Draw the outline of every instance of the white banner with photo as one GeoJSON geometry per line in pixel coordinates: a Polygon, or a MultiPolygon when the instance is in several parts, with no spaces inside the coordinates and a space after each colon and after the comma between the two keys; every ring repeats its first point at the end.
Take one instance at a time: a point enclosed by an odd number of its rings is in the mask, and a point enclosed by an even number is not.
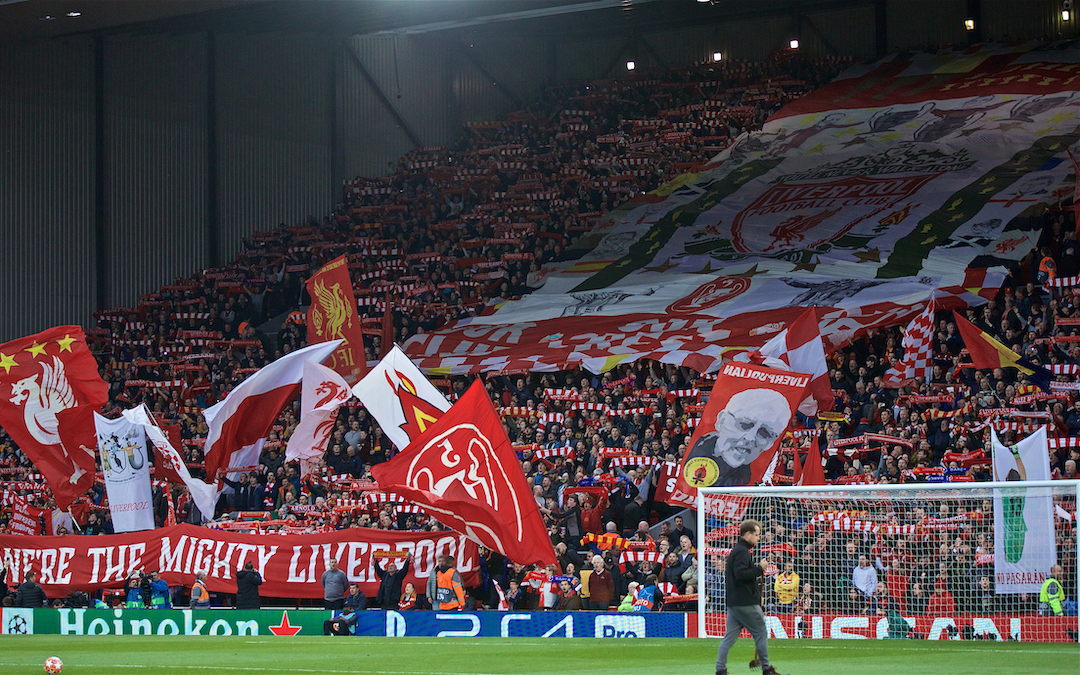
{"type": "Polygon", "coordinates": [[[154,529],[153,503],[145,432],[142,426],[122,417],[116,420],[110,420],[95,413],[94,417],[97,436],[97,442],[102,464],[114,531],[118,533],[154,529]]]}
{"type": "Polygon", "coordinates": [[[994,552],[995,586],[997,593],[1038,593],[1044,580],[1049,576],[1051,566],[1057,563],[1054,524],[1054,506],[1050,488],[1024,488],[1022,481],[1050,480],[1047,430],[1045,426],[1018,443],[1005,446],[992,429],[993,468],[995,481],[1018,481],[1018,488],[1002,488],[994,490],[994,552]]]}

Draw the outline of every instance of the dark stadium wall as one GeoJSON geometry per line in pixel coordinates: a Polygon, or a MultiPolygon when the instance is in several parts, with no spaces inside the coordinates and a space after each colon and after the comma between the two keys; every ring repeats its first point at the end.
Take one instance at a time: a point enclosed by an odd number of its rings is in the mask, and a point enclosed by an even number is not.
{"type": "Polygon", "coordinates": [[[89,39],[66,41],[62,50],[54,44],[19,45],[0,44],[0,293],[0,341],[57,324],[86,321],[94,305],[96,290],[94,247],[94,113],[93,42],[89,39]]]}
{"type": "MultiPolygon", "coordinates": [[[[452,143],[464,122],[499,118],[535,97],[548,84],[571,79],[621,77],[630,59],[642,66],[674,67],[705,60],[718,50],[728,59],[762,60],[797,36],[806,55],[873,57],[881,43],[894,50],[966,42],[967,0],[870,0],[808,5],[813,11],[761,13],[751,5],[737,13],[719,11],[714,21],[658,27],[616,14],[592,13],[526,21],[426,32],[399,31],[350,37],[341,34],[291,31],[239,32],[236,25],[218,30],[157,28],[138,33],[117,32],[98,38],[102,79],[95,80],[95,37],[87,36],[0,45],[0,242],[0,286],[6,294],[0,309],[0,341],[65,323],[90,324],[92,310],[133,305],[140,295],[200,268],[231,261],[250,232],[325,214],[341,195],[341,179],[385,174],[413,146],[452,143]],[[100,201],[95,190],[98,163],[103,167],[100,201]],[[96,154],[96,128],[103,132],[101,157],[96,154]],[[885,35],[874,32],[883,14],[885,35]]],[[[981,34],[985,40],[1076,36],[1078,20],[1062,23],[1059,0],[981,0],[981,34]]]]}
{"type": "Polygon", "coordinates": [[[345,41],[341,57],[339,126],[342,143],[344,177],[385,175],[401,156],[417,145],[444,145],[459,136],[463,122],[497,119],[525,105],[546,83],[554,80],[550,47],[542,41],[525,37],[500,37],[476,39],[464,34],[427,33],[423,34],[356,36],[345,41]]]}
{"type": "Polygon", "coordinates": [[[289,35],[267,34],[258,35],[222,34],[217,36],[217,94],[220,231],[219,252],[221,264],[232,260],[242,247],[242,238],[257,230],[269,230],[283,222],[290,225],[310,215],[320,218],[328,212],[340,193],[332,178],[332,120],[334,91],[330,76],[335,44],[325,36],[311,34],[289,35]]]}
{"type": "Polygon", "coordinates": [[[106,242],[107,295],[115,305],[133,306],[139,294],[151,292],[178,275],[188,275],[207,261],[207,232],[201,225],[205,220],[208,187],[204,178],[207,151],[206,64],[206,40],[203,34],[169,36],[114,36],[104,41],[106,74],[104,81],[106,124],[107,207],[106,242]]]}

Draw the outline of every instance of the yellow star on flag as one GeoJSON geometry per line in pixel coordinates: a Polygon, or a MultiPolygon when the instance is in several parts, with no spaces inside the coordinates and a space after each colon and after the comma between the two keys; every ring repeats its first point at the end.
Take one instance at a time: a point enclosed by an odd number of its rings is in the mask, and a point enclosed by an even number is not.
{"type": "Polygon", "coordinates": [[[14,358],[5,354],[0,353],[0,367],[4,367],[6,375],[10,373],[10,367],[18,365],[14,358]]]}
{"type": "Polygon", "coordinates": [[[60,347],[61,352],[65,351],[70,352],[72,351],[71,344],[76,341],[76,338],[72,338],[69,334],[65,334],[65,337],[56,341],[56,342],[60,347]]]}
{"type": "Polygon", "coordinates": [[[46,352],[44,344],[40,344],[35,341],[30,347],[24,350],[30,352],[32,356],[44,355],[46,352]]]}

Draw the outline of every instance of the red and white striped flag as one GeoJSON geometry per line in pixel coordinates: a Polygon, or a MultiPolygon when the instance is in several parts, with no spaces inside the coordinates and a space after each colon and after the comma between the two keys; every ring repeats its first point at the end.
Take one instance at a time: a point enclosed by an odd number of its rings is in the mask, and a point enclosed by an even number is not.
{"type": "MultiPolygon", "coordinates": [[[[792,371],[809,374],[813,377],[808,387],[809,395],[799,406],[798,411],[810,417],[816,416],[819,412],[833,410],[834,400],[829,379],[829,370],[819,329],[816,308],[810,307],[789,326],[769,340],[758,351],[762,357],[776,358],[789,366],[792,371]]],[[[745,355],[745,360],[755,362],[755,353],[745,355]]]]}
{"type": "Polygon", "coordinates": [[[933,350],[932,340],[935,308],[935,301],[931,299],[922,313],[913,319],[905,331],[903,340],[904,356],[901,362],[894,368],[890,368],[883,377],[884,385],[891,387],[899,387],[909,380],[928,382],[932,374],[933,350]]]}
{"type": "MultiPolygon", "coordinates": [[[[219,469],[257,464],[262,444],[280,412],[299,392],[305,360],[321,363],[341,344],[342,340],[332,340],[313,345],[290,353],[259,370],[231,391],[225,399],[204,411],[204,417],[208,426],[208,433],[205,445],[205,468],[208,481],[217,481],[219,469]]],[[[239,472],[233,472],[232,478],[239,478],[239,472]]]]}

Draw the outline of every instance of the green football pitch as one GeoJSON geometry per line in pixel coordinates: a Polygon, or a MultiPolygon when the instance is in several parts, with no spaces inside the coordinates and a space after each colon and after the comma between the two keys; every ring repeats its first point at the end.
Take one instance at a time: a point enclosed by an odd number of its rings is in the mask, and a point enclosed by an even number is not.
{"type": "MultiPolygon", "coordinates": [[[[438,674],[558,674],[711,675],[714,671],[717,639],[570,639],[386,638],[165,637],[7,636],[0,638],[0,674],[42,673],[45,658],[56,655],[63,659],[65,674],[206,673],[370,673],[378,675],[438,674]]],[[[1057,673],[1080,674],[1080,646],[1071,644],[817,640],[811,641],[772,641],[770,655],[781,672],[796,675],[872,675],[877,674],[928,675],[1057,673]]],[[[752,641],[744,639],[732,650],[729,672],[753,674],[747,665],[753,653],[752,641]]]]}

